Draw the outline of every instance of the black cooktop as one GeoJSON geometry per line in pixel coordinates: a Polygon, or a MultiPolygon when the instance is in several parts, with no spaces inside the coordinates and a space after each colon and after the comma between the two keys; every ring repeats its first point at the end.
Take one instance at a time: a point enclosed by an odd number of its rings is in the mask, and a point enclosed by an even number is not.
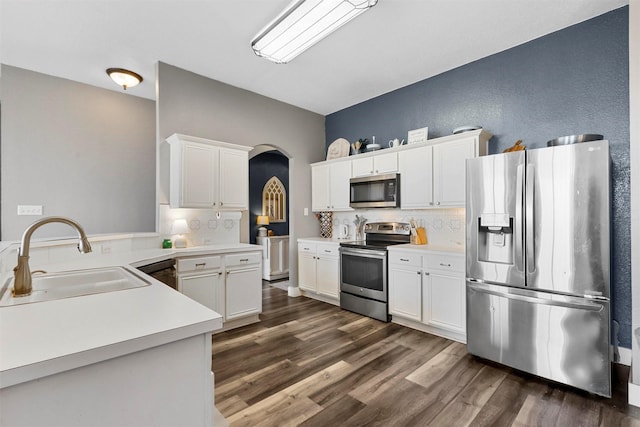
{"type": "Polygon", "coordinates": [[[345,247],[361,249],[373,249],[377,250],[384,249],[392,245],[410,243],[409,224],[392,222],[394,223],[367,223],[365,229],[365,240],[348,241],[340,243],[340,246],[345,247]]]}
{"type": "Polygon", "coordinates": [[[385,249],[389,246],[397,244],[402,244],[409,243],[408,239],[407,241],[391,242],[379,242],[373,241],[375,242],[359,241],[349,241],[340,243],[340,246],[345,247],[361,249],[375,249],[379,250],[381,249],[385,249]]]}
{"type": "Polygon", "coordinates": [[[340,243],[340,246],[345,247],[361,249],[384,249],[390,244],[387,242],[371,242],[367,243],[367,242],[362,240],[360,241],[349,241],[340,243]]]}

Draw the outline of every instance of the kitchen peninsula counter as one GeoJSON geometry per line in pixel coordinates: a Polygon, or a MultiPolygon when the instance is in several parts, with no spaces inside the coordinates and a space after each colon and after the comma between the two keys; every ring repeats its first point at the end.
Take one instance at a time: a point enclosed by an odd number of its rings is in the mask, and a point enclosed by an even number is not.
{"type": "MultiPolygon", "coordinates": [[[[55,242],[44,247],[32,257],[31,270],[42,269],[50,273],[66,271],[118,266],[150,282],[148,286],[34,303],[0,307],[0,424],[13,425],[175,425],[212,425],[216,412],[214,408],[214,383],[211,368],[211,333],[224,327],[221,315],[139,271],[134,267],[174,258],[260,251],[260,246],[245,244],[221,244],[179,249],[144,249],[106,254],[96,239],[93,254],[72,254],[69,242],[55,242]],[[158,405],[158,402],[180,401],[181,405],[158,405]],[[38,406],[33,410],[28,409],[31,403],[38,406]]],[[[3,265],[2,284],[6,284],[12,273],[8,265],[3,265]]],[[[4,263],[12,259],[5,252],[4,263]]],[[[6,245],[3,250],[12,250],[11,245],[6,245]]]]}
{"type": "MultiPolygon", "coordinates": [[[[150,286],[0,308],[0,388],[6,387],[155,346],[220,329],[222,325],[222,319],[220,315],[150,277],[138,272],[134,267],[178,257],[240,252],[253,249],[260,250],[259,246],[246,244],[204,246],[182,249],[149,249],[113,254],[79,254],[64,262],[44,264],[33,263],[31,270],[43,269],[50,273],[55,272],[114,266],[121,266],[151,282],[150,286]]],[[[4,273],[1,284],[5,284],[12,273],[4,273]]]]}

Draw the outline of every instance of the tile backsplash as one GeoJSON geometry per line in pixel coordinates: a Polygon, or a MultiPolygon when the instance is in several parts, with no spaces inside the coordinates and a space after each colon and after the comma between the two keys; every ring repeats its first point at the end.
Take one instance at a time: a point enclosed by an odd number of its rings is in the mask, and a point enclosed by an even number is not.
{"type": "Polygon", "coordinates": [[[383,209],[359,210],[348,212],[333,212],[333,238],[339,238],[339,226],[344,224],[349,226],[350,238],[354,238],[355,230],[354,222],[356,214],[365,217],[368,222],[377,222],[392,221],[408,223],[413,218],[419,226],[425,227],[429,244],[440,246],[465,246],[465,208],[453,208],[451,209],[413,210],[383,209]]]}
{"type": "Polygon", "coordinates": [[[186,219],[189,231],[185,236],[186,237],[188,246],[194,246],[214,244],[232,244],[240,242],[240,228],[241,212],[220,212],[220,217],[218,218],[217,213],[210,209],[189,209],[183,208],[177,209],[173,209],[166,205],[159,205],[159,232],[162,238],[168,238],[173,239],[177,236],[171,232],[173,222],[177,219],[186,219]]]}

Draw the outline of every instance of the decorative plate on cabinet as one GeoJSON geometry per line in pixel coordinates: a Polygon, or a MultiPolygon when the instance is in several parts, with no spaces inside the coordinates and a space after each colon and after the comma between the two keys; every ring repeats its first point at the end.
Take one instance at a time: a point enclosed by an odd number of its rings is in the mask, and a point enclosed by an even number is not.
{"type": "Polygon", "coordinates": [[[452,133],[454,134],[458,134],[461,133],[475,130],[482,129],[482,126],[474,125],[466,125],[468,126],[463,126],[453,129],[452,133]]]}
{"type": "Polygon", "coordinates": [[[350,144],[346,139],[342,138],[338,138],[333,142],[328,147],[326,160],[329,160],[349,156],[350,144]]]}

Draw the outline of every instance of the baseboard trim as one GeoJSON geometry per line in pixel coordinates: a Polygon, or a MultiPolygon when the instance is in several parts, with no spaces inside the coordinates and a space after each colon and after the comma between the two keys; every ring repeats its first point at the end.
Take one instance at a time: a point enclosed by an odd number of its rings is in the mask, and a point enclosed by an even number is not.
{"type": "Polygon", "coordinates": [[[325,296],[314,292],[303,290],[301,291],[301,295],[307,297],[320,301],[337,306],[341,305],[339,299],[337,299],[325,296]]]}
{"type": "Polygon", "coordinates": [[[615,361],[615,363],[617,363],[628,366],[631,366],[632,358],[632,351],[633,350],[622,347],[618,347],[618,352],[620,357],[619,360],[615,361]]]}
{"type": "Polygon", "coordinates": [[[290,285],[288,288],[288,296],[291,297],[299,297],[302,295],[299,287],[297,286],[290,285]]]}
{"type": "Polygon", "coordinates": [[[632,383],[633,373],[633,368],[632,366],[629,373],[628,388],[628,403],[633,406],[640,407],[640,385],[632,383]]]}

